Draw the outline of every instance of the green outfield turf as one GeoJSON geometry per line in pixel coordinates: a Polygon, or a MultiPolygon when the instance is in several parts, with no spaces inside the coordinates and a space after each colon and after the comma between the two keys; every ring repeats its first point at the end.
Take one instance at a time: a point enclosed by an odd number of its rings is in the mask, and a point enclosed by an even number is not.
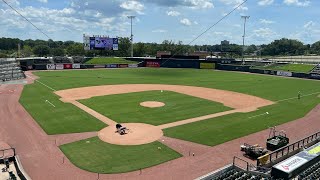
{"type": "MultiPolygon", "coordinates": [[[[234,91],[260,97],[274,101],[280,101],[275,104],[261,109],[255,112],[234,114],[176,127],[164,130],[165,135],[212,146],[262,130],[272,126],[288,122],[299,118],[303,116],[320,102],[320,98],[316,98],[320,91],[320,81],[250,74],[234,72],[228,72],[208,70],[188,69],[161,69],[143,68],[141,69],[126,69],[71,71],[62,71],[36,72],[35,74],[39,76],[41,82],[56,90],[90,86],[114,84],[166,84],[196,86],[234,91]],[[267,116],[260,116],[257,118],[248,118],[265,113],[267,110],[270,114],[267,116]],[[299,91],[306,96],[298,101],[297,96],[299,91]],[[315,95],[309,96],[309,94],[319,92],[315,95]]],[[[59,101],[59,97],[53,95],[53,91],[37,82],[25,87],[20,101],[28,111],[47,133],[54,134],[93,131],[103,128],[105,125],[85,113],[81,110],[68,103],[63,103],[59,101]],[[46,98],[56,105],[56,108],[51,107],[48,103],[45,103],[46,98]]],[[[85,148],[78,148],[66,145],[61,148],[73,162],[83,169],[99,172],[106,172],[103,168],[105,162],[101,162],[101,164],[93,165],[88,162],[82,161],[82,157],[79,153],[97,156],[96,161],[110,158],[106,152],[111,149],[107,143],[96,143],[95,146],[96,151],[92,151],[89,145],[85,148]]],[[[129,164],[123,164],[123,171],[129,171],[139,167],[147,167],[158,163],[141,165],[140,161],[133,161],[129,164]]],[[[114,100],[114,104],[119,104],[111,111],[120,112],[126,110],[118,110],[121,104],[114,100]]],[[[194,106],[191,114],[197,111],[202,112],[201,108],[194,106]]],[[[136,146],[137,151],[144,152],[144,146],[136,146]]],[[[125,99],[130,102],[136,98],[132,96],[132,99],[125,99]]],[[[171,154],[167,151],[162,154],[171,154]]],[[[112,172],[121,172],[115,170],[112,172]]]]}
{"type": "Polygon", "coordinates": [[[38,123],[44,130],[48,134],[57,134],[74,133],[83,132],[98,131],[107,126],[105,124],[83,111],[69,103],[63,103],[51,90],[44,86],[38,83],[33,83],[35,84],[25,86],[21,97],[20,102],[24,107],[38,123]]]}
{"type": "Polygon", "coordinates": [[[60,146],[60,148],[72,163],[82,169],[93,172],[100,173],[119,173],[132,171],[141,169],[156,165],[181,157],[181,155],[159,142],[155,142],[148,144],[136,146],[124,146],[114,145],[102,142],[99,138],[96,137],[60,146]]]}
{"type": "Polygon", "coordinates": [[[167,91],[146,91],[144,92],[140,92],[96,97],[79,101],[83,104],[113,120],[120,123],[145,123],[155,125],[159,125],[177,121],[206,115],[224,111],[231,110],[232,108],[225,107],[223,104],[179,93],[167,91]],[[165,106],[158,108],[151,108],[140,106],[140,103],[145,101],[157,101],[165,103],[165,106]]]}
{"type": "Polygon", "coordinates": [[[137,64],[137,62],[135,61],[130,61],[123,58],[111,57],[100,57],[96,58],[93,58],[86,62],[85,64],[137,64]]]}
{"type": "Polygon", "coordinates": [[[261,67],[261,66],[252,67],[258,69],[274,70],[278,70],[285,71],[294,72],[309,73],[315,66],[316,65],[306,64],[284,64],[282,65],[278,64],[274,64],[270,66],[261,67]]]}

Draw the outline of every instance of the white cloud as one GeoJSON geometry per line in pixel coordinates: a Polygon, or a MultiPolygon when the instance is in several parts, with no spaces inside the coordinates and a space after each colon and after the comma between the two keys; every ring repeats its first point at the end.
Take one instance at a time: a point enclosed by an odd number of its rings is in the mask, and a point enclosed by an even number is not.
{"type": "MultiPolygon", "coordinates": [[[[242,3],[243,3],[243,0],[219,0],[222,2],[227,5],[232,5],[234,8],[238,6],[242,3]]],[[[244,11],[248,10],[248,7],[244,6],[244,3],[242,6],[238,7],[238,10],[246,10],[244,11]]]]}
{"type": "Polygon", "coordinates": [[[270,5],[275,1],[273,0],[260,0],[258,3],[258,5],[264,6],[269,5],[270,5]]]}
{"type": "Polygon", "coordinates": [[[137,1],[127,1],[122,3],[121,2],[120,7],[124,9],[133,11],[138,13],[139,14],[143,14],[144,6],[143,4],[137,1]]]}
{"type": "Polygon", "coordinates": [[[189,19],[185,18],[183,19],[182,20],[181,18],[180,23],[186,26],[191,26],[192,24],[192,23],[189,19]]]}
{"type": "Polygon", "coordinates": [[[294,5],[304,7],[309,6],[311,2],[307,0],[302,0],[304,1],[298,0],[284,0],[284,3],[288,5],[294,5]]]}
{"type": "Polygon", "coordinates": [[[192,22],[196,25],[200,24],[196,21],[192,22]]]}
{"type": "Polygon", "coordinates": [[[257,29],[253,31],[257,37],[268,38],[276,35],[278,34],[269,28],[260,28],[258,29],[257,29]]]}
{"type": "Polygon", "coordinates": [[[169,31],[162,29],[157,29],[152,31],[154,33],[165,33],[169,31]]]}
{"type": "Polygon", "coordinates": [[[44,3],[48,3],[48,0],[38,0],[39,2],[44,3]]]}
{"type": "Polygon", "coordinates": [[[259,23],[260,22],[262,24],[272,24],[276,22],[270,20],[264,19],[260,19],[259,23]]]}
{"type": "Polygon", "coordinates": [[[180,12],[176,11],[168,11],[166,12],[168,16],[179,16],[180,14],[180,12]]]}
{"type": "Polygon", "coordinates": [[[310,29],[316,25],[313,21],[310,21],[306,23],[303,27],[306,29],[310,29]]]}
{"type": "Polygon", "coordinates": [[[193,6],[193,8],[204,9],[209,9],[214,7],[212,0],[189,0],[190,2],[193,6]]]}

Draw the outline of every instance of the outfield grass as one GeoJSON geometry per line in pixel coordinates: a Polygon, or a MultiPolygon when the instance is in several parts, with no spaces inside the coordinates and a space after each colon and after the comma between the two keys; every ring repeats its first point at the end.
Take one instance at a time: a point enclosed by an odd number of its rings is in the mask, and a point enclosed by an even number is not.
{"type": "Polygon", "coordinates": [[[159,125],[196,117],[212,114],[224,111],[230,110],[233,108],[226,107],[220,103],[183,94],[167,91],[146,91],[144,92],[139,92],[96,97],[84,100],[80,100],[81,103],[119,123],[145,123],[155,125],[159,125]],[[159,101],[165,103],[165,106],[158,108],[149,108],[140,106],[140,103],[145,101],[159,101]]]}
{"type": "Polygon", "coordinates": [[[317,95],[310,96],[304,97],[299,100],[295,99],[288,101],[281,102],[271,106],[265,107],[257,111],[249,113],[240,113],[232,114],[216,118],[184,125],[167,129],[164,130],[165,135],[176,138],[194,142],[211,146],[213,146],[244,136],[278,125],[285,123],[289,121],[303,117],[313,108],[320,103],[320,98],[317,98],[317,95]],[[270,114],[268,115],[261,115],[267,112],[270,114]],[[256,118],[248,118],[256,116],[256,118]]]}
{"type": "Polygon", "coordinates": [[[38,123],[46,133],[50,135],[54,134],[77,133],[82,132],[99,131],[107,125],[96,119],[90,115],[71,104],[60,101],[58,97],[51,90],[44,86],[39,83],[35,82],[34,84],[25,86],[20,99],[20,102],[24,107],[38,123]],[[55,106],[54,107],[45,101],[47,100],[55,106]]]}
{"type": "MultiPolygon", "coordinates": [[[[64,71],[36,72],[35,74],[41,77],[40,81],[48,85],[57,90],[88,86],[112,84],[171,84],[196,86],[220,89],[233,91],[261,97],[270,100],[275,101],[295,97],[299,91],[304,94],[308,94],[316,92],[320,92],[320,81],[316,81],[290,78],[283,78],[275,76],[267,76],[234,72],[226,72],[209,70],[187,69],[158,69],[145,68],[141,69],[118,69],[108,70],[64,71]]],[[[29,101],[21,101],[24,106],[31,106],[26,109],[30,112],[39,124],[45,121],[39,114],[44,113],[48,118],[53,118],[57,115],[53,111],[49,111],[44,108],[39,110],[39,107],[44,106],[44,99],[50,97],[53,102],[59,102],[58,97],[52,95],[52,91],[48,90],[43,90],[38,83],[26,86],[28,87],[24,91],[29,90],[23,93],[22,98],[29,98],[29,101]]],[[[283,101],[269,107],[282,107],[281,111],[277,111],[279,115],[270,119],[271,122],[277,123],[280,116],[282,123],[297,119],[301,116],[301,112],[294,110],[283,101]]],[[[267,126],[251,129],[239,129],[242,133],[230,135],[227,132],[234,130],[230,127],[224,125],[221,131],[225,132],[224,136],[231,136],[227,139],[237,138],[249,133],[253,133],[263,128],[267,128],[267,126]]],[[[63,125],[54,124],[58,134],[60,128],[70,127],[69,132],[77,130],[72,129],[73,120],[69,126],[69,121],[71,114],[65,113],[58,122],[64,122],[63,125]]],[[[319,102],[319,98],[310,99],[310,107],[299,107],[306,112],[310,110],[319,102]]],[[[67,112],[75,108],[71,105],[62,103],[59,106],[67,112]]],[[[213,127],[208,126],[213,129],[209,129],[211,136],[218,135],[213,127]]],[[[252,122],[244,121],[242,125],[250,127],[252,122]]],[[[220,120],[218,123],[222,125],[226,122],[220,120]]],[[[186,137],[193,134],[186,131],[186,137]]],[[[79,114],[82,110],[73,110],[79,114]]],[[[259,118],[257,122],[264,123],[259,118]]],[[[85,117],[85,112],[84,114],[77,117],[85,117]]],[[[65,129],[64,132],[69,131],[65,129]]]]}
{"type": "Polygon", "coordinates": [[[101,57],[97,58],[93,58],[86,62],[85,64],[137,64],[137,62],[135,61],[130,61],[123,58],[111,57],[101,57]]]}
{"type": "Polygon", "coordinates": [[[292,72],[309,73],[315,66],[316,65],[306,64],[286,64],[282,65],[274,65],[262,67],[260,66],[253,67],[253,68],[258,69],[275,70],[287,71],[292,72]]]}
{"type": "Polygon", "coordinates": [[[133,171],[157,165],[168,161],[181,157],[181,155],[164,145],[159,142],[155,142],[148,144],[136,146],[122,146],[109,144],[102,141],[97,137],[96,137],[60,146],[60,148],[68,158],[73,164],[80,168],[91,172],[102,173],[122,173],[126,172],[133,171]],[[157,148],[160,147],[161,149],[157,148]]]}

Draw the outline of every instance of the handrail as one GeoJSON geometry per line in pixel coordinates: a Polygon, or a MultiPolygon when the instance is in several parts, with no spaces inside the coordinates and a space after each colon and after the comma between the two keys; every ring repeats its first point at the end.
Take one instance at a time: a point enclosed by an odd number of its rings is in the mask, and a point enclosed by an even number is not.
{"type": "Polygon", "coordinates": [[[275,162],[279,159],[285,156],[294,151],[298,150],[303,147],[304,147],[320,138],[320,132],[318,132],[311,135],[296,142],[288,145],[272,152],[264,156],[259,157],[257,160],[257,166],[261,166],[270,164],[271,163],[275,162]]]}

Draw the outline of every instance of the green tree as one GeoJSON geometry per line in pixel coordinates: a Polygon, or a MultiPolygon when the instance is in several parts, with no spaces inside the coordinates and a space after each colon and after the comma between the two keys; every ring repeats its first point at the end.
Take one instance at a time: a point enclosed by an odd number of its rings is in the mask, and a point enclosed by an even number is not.
{"type": "Polygon", "coordinates": [[[55,48],[51,49],[51,54],[54,56],[64,56],[65,54],[65,52],[63,48],[55,48]]]}
{"type": "Polygon", "coordinates": [[[70,56],[80,56],[85,55],[85,51],[83,47],[82,43],[76,43],[78,44],[73,44],[67,47],[67,54],[70,56]]]}
{"type": "Polygon", "coordinates": [[[50,53],[50,48],[46,45],[36,45],[33,49],[33,53],[38,56],[42,57],[43,56],[48,56],[50,53]]]}
{"type": "Polygon", "coordinates": [[[30,57],[33,53],[32,48],[28,45],[24,45],[22,51],[22,56],[25,57],[30,57]]]}

